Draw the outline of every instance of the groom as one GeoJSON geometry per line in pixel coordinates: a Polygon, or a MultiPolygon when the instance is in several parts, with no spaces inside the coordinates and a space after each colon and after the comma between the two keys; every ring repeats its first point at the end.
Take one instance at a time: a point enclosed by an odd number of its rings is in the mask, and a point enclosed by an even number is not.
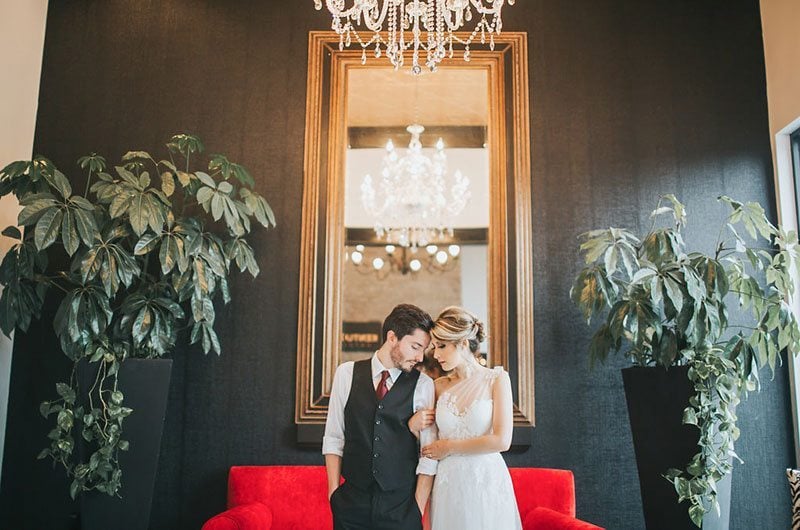
{"type": "Polygon", "coordinates": [[[344,363],[337,368],[332,388],[322,450],[325,457],[329,495],[335,530],[420,530],[422,513],[429,497],[437,462],[419,456],[419,442],[425,445],[431,441],[432,433],[423,431],[418,442],[406,423],[417,409],[433,409],[435,392],[432,379],[413,368],[422,360],[430,339],[429,332],[434,325],[430,315],[414,305],[402,304],[395,307],[383,323],[382,336],[385,342],[370,359],[344,363]],[[346,481],[340,486],[341,476],[346,481]]]}

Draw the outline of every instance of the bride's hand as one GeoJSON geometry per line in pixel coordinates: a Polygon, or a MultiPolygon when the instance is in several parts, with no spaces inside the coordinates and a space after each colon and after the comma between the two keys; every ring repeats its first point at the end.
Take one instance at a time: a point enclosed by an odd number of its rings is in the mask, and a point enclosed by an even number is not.
{"type": "Polygon", "coordinates": [[[450,444],[448,440],[438,440],[420,449],[422,456],[435,460],[442,460],[451,454],[450,444]]]}
{"type": "Polygon", "coordinates": [[[420,409],[409,419],[408,424],[409,429],[417,436],[423,430],[429,427],[434,423],[435,417],[435,413],[434,409],[420,409]]]}

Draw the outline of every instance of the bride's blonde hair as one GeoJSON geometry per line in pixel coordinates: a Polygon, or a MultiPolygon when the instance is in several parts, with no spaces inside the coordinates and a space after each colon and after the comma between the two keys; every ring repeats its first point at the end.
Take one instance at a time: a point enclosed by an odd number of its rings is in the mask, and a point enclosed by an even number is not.
{"type": "Polygon", "coordinates": [[[430,332],[433,338],[444,342],[455,343],[466,340],[473,355],[478,355],[479,344],[485,340],[485,333],[484,324],[472,313],[463,308],[455,306],[450,306],[442,311],[436,319],[433,328],[430,332]]]}

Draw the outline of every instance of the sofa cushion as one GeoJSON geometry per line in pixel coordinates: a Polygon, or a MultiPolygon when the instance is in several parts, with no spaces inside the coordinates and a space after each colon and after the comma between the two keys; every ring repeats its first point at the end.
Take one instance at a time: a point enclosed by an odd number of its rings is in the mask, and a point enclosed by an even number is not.
{"type": "Polygon", "coordinates": [[[521,517],[524,522],[527,513],[538,507],[545,507],[574,518],[576,513],[574,479],[573,472],[567,470],[540,468],[509,468],[521,517]]]}
{"type": "Polygon", "coordinates": [[[327,493],[327,479],[325,466],[233,466],[230,471],[228,485],[228,506],[232,507],[253,502],[262,502],[272,509],[274,528],[285,530],[304,530],[312,528],[331,528],[333,523],[327,493]]]}

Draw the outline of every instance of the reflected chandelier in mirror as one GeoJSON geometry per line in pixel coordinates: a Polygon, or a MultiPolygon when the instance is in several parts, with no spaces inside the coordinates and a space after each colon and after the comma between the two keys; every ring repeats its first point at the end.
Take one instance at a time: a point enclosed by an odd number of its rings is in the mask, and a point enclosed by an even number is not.
{"type": "Polygon", "coordinates": [[[377,236],[402,247],[411,247],[415,250],[447,235],[453,236],[452,219],[461,213],[470,197],[469,180],[457,169],[452,176],[448,175],[443,139],[439,138],[431,157],[423,153],[420,135],[425,129],[423,125],[413,124],[406,128],[411,137],[408,147],[404,153],[399,153],[391,139],[387,141],[385,154],[383,158],[380,176],[374,186],[371,174],[365,176],[361,186],[363,207],[374,220],[374,226],[377,236]]]}

